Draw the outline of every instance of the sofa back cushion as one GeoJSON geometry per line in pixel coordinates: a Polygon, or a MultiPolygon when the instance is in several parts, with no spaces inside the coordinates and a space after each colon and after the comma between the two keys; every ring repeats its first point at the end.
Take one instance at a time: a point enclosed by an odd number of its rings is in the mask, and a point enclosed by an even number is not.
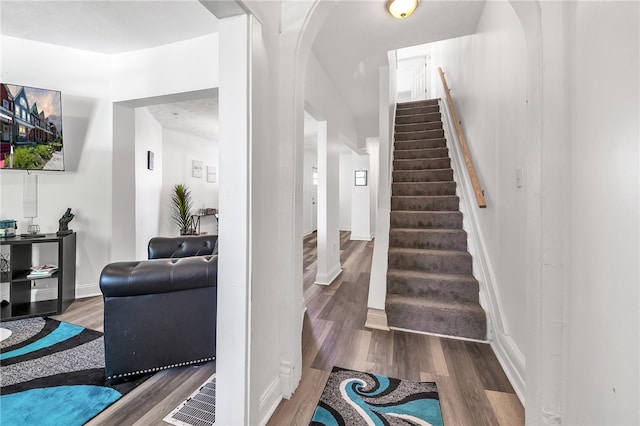
{"type": "Polygon", "coordinates": [[[189,235],[190,236],[170,237],[155,237],[150,240],[148,246],[148,259],[171,258],[178,258],[216,254],[217,252],[217,235],[201,235],[197,236],[189,235]]]}

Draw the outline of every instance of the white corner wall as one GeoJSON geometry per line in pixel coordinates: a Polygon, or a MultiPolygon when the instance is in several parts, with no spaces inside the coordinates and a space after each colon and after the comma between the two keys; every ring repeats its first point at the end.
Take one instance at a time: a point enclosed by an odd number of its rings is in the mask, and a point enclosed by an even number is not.
{"type": "Polygon", "coordinates": [[[563,424],[580,425],[628,425],[640,423],[640,332],[639,210],[640,188],[640,107],[639,66],[640,44],[640,4],[636,2],[576,2],[573,35],[575,42],[572,61],[571,127],[572,131],[570,188],[571,276],[567,296],[569,303],[566,322],[567,349],[565,363],[567,374],[565,388],[566,412],[563,424]]]}
{"type": "Polygon", "coordinates": [[[370,162],[369,155],[365,154],[363,156],[353,151],[352,156],[352,167],[349,174],[352,179],[349,179],[352,193],[351,206],[351,240],[359,240],[370,241],[372,237],[371,228],[371,205],[370,201],[371,195],[371,176],[369,168],[370,162]],[[367,172],[367,186],[355,186],[355,170],[367,172]]]}
{"type": "Polygon", "coordinates": [[[311,149],[304,149],[303,181],[303,234],[307,235],[317,230],[317,217],[318,197],[317,184],[314,185],[313,180],[313,171],[315,167],[317,177],[317,169],[318,165],[317,156],[317,150],[311,149]]]}
{"type": "Polygon", "coordinates": [[[145,259],[149,256],[147,249],[149,240],[155,236],[159,236],[158,232],[160,223],[161,197],[163,182],[163,168],[162,127],[146,108],[136,108],[135,113],[135,223],[136,245],[136,259],[145,259]],[[147,168],[147,151],[154,152],[154,167],[152,171],[147,168]]]}
{"type": "MultiPolygon", "coordinates": [[[[498,346],[497,353],[519,395],[524,396],[524,353],[527,342],[528,325],[525,316],[521,314],[526,311],[526,285],[522,272],[525,268],[527,240],[525,233],[526,207],[525,191],[527,182],[520,188],[516,183],[516,170],[523,169],[525,164],[527,84],[526,77],[527,65],[526,44],[523,30],[517,15],[508,2],[486,2],[475,35],[430,44],[433,76],[431,77],[433,93],[440,98],[445,97],[437,70],[440,66],[444,71],[481,185],[486,192],[488,207],[480,210],[474,202],[467,212],[461,202],[466,229],[470,230],[470,217],[475,218],[479,239],[469,246],[474,260],[474,273],[481,283],[481,302],[488,313],[493,334],[492,339],[498,346]]],[[[456,180],[460,179],[461,170],[456,170],[456,180]]]]}
{"type": "Polygon", "coordinates": [[[341,153],[339,161],[339,179],[340,221],[340,231],[351,231],[351,209],[352,189],[353,169],[352,160],[353,158],[351,153],[341,153]]]}
{"type": "MultiPolygon", "coordinates": [[[[212,139],[207,139],[164,128],[162,138],[163,165],[162,172],[162,193],[156,211],[160,236],[175,236],[179,234],[179,230],[170,218],[170,201],[174,185],[181,183],[186,185],[190,189],[193,202],[193,211],[203,208],[218,208],[218,200],[219,180],[216,176],[216,182],[207,182],[207,166],[216,167],[216,175],[219,167],[218,142],[212,139]],[[203,172],[201,177],[193,177],[192,166],[194,160],[202,162],[203,172]]],[[[213,216],[201,217],[201,232],[207,232],[211,234],[217,234],[216,220],[213,216]]]]}
{"type": "MultiPolygon", "coordinates": [[[[75,216],[69,227],[77,233],[76,290],[77,296],[96,295],[99,274],[109,258],[111,242],[111,162],[112,110],[110,95],[109,56],[5,36],[0,36],[1,60],[0,81],[15,84],[60,90],[62,94],[63,128],[65,161],[66,172],[32,172],[38,175],[38,216],[35,220],[42,232],[48,233],[58,231],[58,220],[69,206],[75,216]]],[[[22,208],[23,172],[2,170],[0,174],[0,217],[18,220],[19,231],[27,224],[22,208]]]]}

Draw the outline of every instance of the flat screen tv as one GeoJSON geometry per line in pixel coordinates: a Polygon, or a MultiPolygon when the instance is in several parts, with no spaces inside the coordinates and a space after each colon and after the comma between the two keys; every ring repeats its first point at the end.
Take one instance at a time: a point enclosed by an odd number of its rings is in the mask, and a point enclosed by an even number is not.
{"type": "Polygon", "coordinates": [[[0,83],[0,169],[29,170],[51,170],[64,171],[61,91],[52,90],[4,83],[0,83]]]}

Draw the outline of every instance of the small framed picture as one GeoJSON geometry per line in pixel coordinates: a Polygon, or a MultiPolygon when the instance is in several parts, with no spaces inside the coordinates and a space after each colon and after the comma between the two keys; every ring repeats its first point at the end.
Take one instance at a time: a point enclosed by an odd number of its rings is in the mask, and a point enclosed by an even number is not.
{"type": "Polygon", "coordinates": [[[192,162],[192,177],[198,178],[202,178],[203,174],[203,165],[202,161],[194,160],[192,162]]]}
{"type": "Polygon", "coordinates": [[[148,170],[154,170],[154,152],[151,151],[147,151],[147,166],[148,170]]]}
{"type": "Polygon", "coordinates": [[[354,172],[355,180],[355,186],[367,186],[367,171],[365,170],[357,170],[354,172]]]}
{"type": "Polygon", "coordinates": [[[215,166],[207,166],[207,182],[215,183],[217,179],[217,171],[215,166]]]}

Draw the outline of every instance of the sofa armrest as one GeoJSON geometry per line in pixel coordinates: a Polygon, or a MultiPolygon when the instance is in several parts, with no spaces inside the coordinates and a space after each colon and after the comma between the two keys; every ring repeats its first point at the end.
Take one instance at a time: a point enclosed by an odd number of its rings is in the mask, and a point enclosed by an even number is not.
{"type": "Polygon", "coordinates": [[[150,240],[148,244],[148,259],[169,258],[178,258],[217,254],[217,245],[218,235],[202,235],[200,236],[161,237],[155,237],[150,240]]]}
{"type": "Polygon", "coordinates": [[[172,292],[205,287],[217,287],[217,255],[210,256],[200,256],[177,259],[159,259],[140,261],[111,263],[102,270],[99,284],[104,297],[121,297],[172,292]]]}

